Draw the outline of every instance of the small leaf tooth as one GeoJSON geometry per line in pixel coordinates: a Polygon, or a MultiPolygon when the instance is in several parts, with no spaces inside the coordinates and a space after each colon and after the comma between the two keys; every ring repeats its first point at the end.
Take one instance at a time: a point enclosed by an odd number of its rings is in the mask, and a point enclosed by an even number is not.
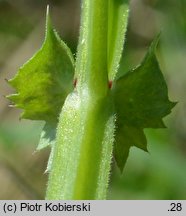
{"type": "Polygon", "coordinates": [[[171,109],[176,106],[176,104],[180,103],[178,102],[171,102],[171,109]]]}
{"type": "Polygon", "coordinates": [[[1,95],[5,98],[7,98],[7,96],[5,95],[1,95]]]}
{"type": "Polygon", "coordinates": [[[15,101],[12,100],[12,95],[9,95],[4,97],[9,100],[10,104],[15,101]]]}
{"type": "MultiPolygon", "coordinates": [[[[128,155],[122,162],[123,163],[118,163],[117,161],[117,164],[119,168],[121,174],[122,174],[127,160],[128,159],[128,155]]],[[[129,156],[129,153],[128,154],[129,156]]]]}
{"type": "Polygon", "coordinates": [[[6,79],[4,80],[8,82],[6,83],[10,83],[8,84],[12,85],[12,83],[14,79],[15,78],[11,79],[6,79]]]}
{"type": "MultiPolygon", "coordinates": [[[[142,147],[144,148],[139,148],[142,150],[146,152],[149,152],[147,148],[147,146],[142,147]]],[[[140,147],[134,146],[138,148],[140,147]]]]}
{"type": "Polygon", "coordinates": [[[150,153],[147,147],[145,152],[150,153]]]}
{"type": "Polygon", "coordinates": [[[9,83],[9,80],[6,78],[3,79],[8,83],[9,83]]]}
{"type": "Polygon", "coordinates": [[[167,128],[167,127],[163,121],[161,121],[162,125],[162,128],[167,128]]]}
{"type": "Polygon", "coordinates": [[[155,50],[159,43],[160,39],[161,31],[155,38],[152,42],[151,46],[153,50],[155,50]]]}
{"type": "Polygon", "coordinates": [[[114,158],[115,158],[116,163],[121,173],[122,173],[124,168],[129,155],[129,151],[130,147],[128,148],[123,149],[123,153],[125,153],[121,156],[123,157],[119,157],[115,155],[118,155],[116,153],[116,144],[115,146],[115,153],[113,154],[115,154],[114,158]]]}
{"type": "Polygon", "coordinates": [[[14,104],[9,104],[8,106],[12,108],[15,108],[17,106],[14,104]]]}

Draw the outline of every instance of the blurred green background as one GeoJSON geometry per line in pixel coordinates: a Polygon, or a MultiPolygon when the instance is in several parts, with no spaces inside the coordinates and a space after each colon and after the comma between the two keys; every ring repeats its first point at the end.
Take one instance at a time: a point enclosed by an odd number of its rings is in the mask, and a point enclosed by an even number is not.
{"type": "MultiPolygon", "coordinates": [[[[169,96],[171,100],[179,102],[173,110],[172,114],[164,119],[168,128],[164,129],[153,130],[149,129],[145,130],[148,140],[148,144],[149,154],[135,148],[131,149],[129,159],[122,175],[120,173],[113,159],[108,199],[186,199],[186,95],[186,0],[131,0],[131,10],[125,50],[122,58],[120,70],[126,71],[138,64],[143,57],[149,44],[155,35],[161,31],[161,40],[157,51],[157,55],[163,72],[169,88],[169,96]]],[[[53,23],[64,40],[71,48],[75,55],[78,38],[80,13],[80,0],[55,0],[51,1],[37,0],[0,0],[0,199],[44,199],[48,175],[44,173],[46,166],[49,153],[49,148],[40,152],[35,151],[43,124],[42,122],[38,122],[23,120],[19,121],[20,110],[9,107],[9,101],[3,96],[14,92],[7,84],[6,79],[12,78],[20,66],[33,55],[36,50],[41,46],[44,36],[45,16],[46,4],[50,4],[53,23]]]]}

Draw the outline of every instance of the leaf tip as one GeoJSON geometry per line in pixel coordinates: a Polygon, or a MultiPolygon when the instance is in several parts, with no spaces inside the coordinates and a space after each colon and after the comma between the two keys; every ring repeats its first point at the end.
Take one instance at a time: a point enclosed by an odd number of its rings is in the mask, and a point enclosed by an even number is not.
{"type": "Polygon", "coordinates": [[[177,101],[175,102],[171,102],[171,109],[175,107],[178,103],[177,101]]]}
{"type": "Polygon", "coordinates": [[[123,173],[124,166],[120,166],[122,167],[118,166],[119,168],[120,174],[121,176],[123,173]]]}
{"type": "Polygon", "coordinates": [[[4,79],[6,83],[9,83],[9,80],[6,78],[4,79]]]}
{"type": "Polygon", "coordinates": [[[149,153],[149,151],[147,147],[143,149],[146,153],[149,153]]]}
{"type": "Polygon", "coordinates": [[[115,157],[116,166],[117,166],[121,175],[122,175],[126,162],[126,160],[123,162],[119,161],[118,158],[115,157]]]}
{"type": "Polygon", "coordinates": [[[49,5],[47,5],[46,14],[46,37],[52,29],[52,26],[50,16],[50,9],[49,5]]]}
{"type": "MultiPolygon", "coordinates": [[[[128,150],[121,152],[125,154],[120,155],[116,150],[114,153],[115,162],[116,162],[118,169],[119,167],[120,173],[121,174],[122,174],[126,163],[127,159],[129,155],[129,149],[126,149],[128,150]]],[[[116,149],[116,146],[115,147],[116,149]]]]}
{"type": "Polygon", "coordinates": [[[13,82],[14,78],[12,79],[5,79],[5,80],[8,84],[12,86],[13,84],[13,82]]]}
{"type": "Polygon", "coordinates": [[[155,37],[151,43],[149,51],[154,53],[158,45],[160,40],[161,32],[159,32],[155,37]]]}
{"type": "Polygon", "coordinates": [[[50,7],[48,3],[46,10],[46,23],[48,24],[50,21],[50,7]]]}
{"type": "Polygon", "coordinates": [[[49,12],[50,8],[49,3],[48,5],[47,3],[46,16],[48,17],[50,10],[49,12]]]}
{"type": "Polygon", "coordinates": [[[16,100],[15,102],[16,98],[15,100],[17,94],[9,94],[11,95],[7,95],[4,97],[8,100],[10,101],[8,102],[12,103],[8,105],[11,107],[15,107],[16,105],[15,104],[16,100]]]}

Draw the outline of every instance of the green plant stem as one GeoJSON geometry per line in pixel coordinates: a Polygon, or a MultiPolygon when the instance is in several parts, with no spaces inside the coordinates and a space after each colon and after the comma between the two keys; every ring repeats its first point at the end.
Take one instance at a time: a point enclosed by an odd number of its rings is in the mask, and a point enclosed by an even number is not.
{"type": "Polygon", "coordinates": [[[109,96],[107,64],[107,46],[108,24],[108,1],[102,0],[83,0],[82,5],[82,14],[80,38],[76,66],[77,87],[73,93],[68,96],[63,107],[58,126],[56,143],[54,151],[54,157],[48,184],[47,199],[105,199],[109,176],[110,166],[113,146],[114,120],[112,113],[112,103],[109,96]]]}
{"type": "Polygon", "coordinates": [[[125,40],[125,36],[128,22],[129,10],[129,0],[108,0],[109,4],[108,21],[108,76],[110,80],[114,80],[118,70],[120,61],[122,55],[123,47],[125,40]]]}
{"type": "Polygon", "coordinates": [[[107,46],[108,24],[108,1],[102,0],[82,0],[82,13],[81,24],[80,37],[76,65],[76,74],[78,81],[78,85],[77,87],[80,92],[83,89],[88,87],[89,93],[92,95],[101,97],[106,95],[108,90],[107,59],[107,46]]]}

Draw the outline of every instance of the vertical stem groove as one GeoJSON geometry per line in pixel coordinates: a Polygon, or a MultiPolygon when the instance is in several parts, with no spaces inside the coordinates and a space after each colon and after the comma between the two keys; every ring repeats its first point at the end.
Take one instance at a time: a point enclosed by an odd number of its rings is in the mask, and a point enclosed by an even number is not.
{"type": "Polygon", "coordinates": [[[54,153],[53,161],[49,178],[48,187],[46,198],[49,199],[105,199],[109,176],[111,159],[113,146],[114,120],[114,116],[112,116],[112,102],[110,99],[108,84],[107,57],[108,14],[108,0],[82,0],[82,15],[80,37],[76,65],[77,87],[73,93],[68,96],[62,110],[59,121],[57,132],[57,138],[54,153]]]}

